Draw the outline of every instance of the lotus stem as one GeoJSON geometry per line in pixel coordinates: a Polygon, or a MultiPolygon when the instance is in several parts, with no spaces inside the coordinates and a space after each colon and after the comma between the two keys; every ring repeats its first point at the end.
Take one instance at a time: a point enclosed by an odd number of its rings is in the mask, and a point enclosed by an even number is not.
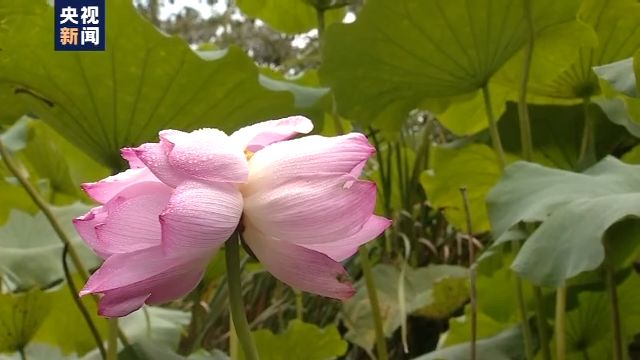
{"type": "Polygon", "coordinates": [[[470,358],[470,359],[475,360],[476,358],[477,321],[477,305],[476,282],[475,255],[475,250],[473,242],[473,236],[472,221],[467,191],[467,187],[461,187],[460,191],[463,201],[466,218],[466,222],[468,239],[468,248],[469,274],[470,292],[471,324],[470,358]]]}
{"type": "Polygon", "coordinates": [[[63,270],[66,278],[68,287],[73,300],[80,311],[95,341],[102,358],[106,360],[107,354],[103,344],[103,341],[99,333],[95,324],[88,311],[78,296],[78,292],[70,273],[67,261],[67,257],[69,246],[65,245],[63,250],[62,259],[63,270]]]}
{"type": "Polygon", "coordinates": [[[230,310],[234,327],[240,344],[247,360],[258,360],[259,356],[251,334],[246,316],[242,293],[239,245],[240,235],[238,234],[237,238],[233,237],[227,241],[225,246],[226,266],[228,280],[229,298],[230,310]]]}
{"type": "Polygon", "coordinates": [[[118,318],[108,318],[108,327],[107,350],[107,360],[118,360],[118,318]]]}
{"type": "Polygon", "coordinates": [[[377,290],[371,268],[368,251],[366,246],[361,246],[359,250],[359,255],[369,299],[373,319],[376,338],[376,349],[379,360],[388,360],[388,356],[385,336],[384,331],[377,290]]]}
{"type": "Polygon", "coordinates": [[[557,290],[556,297],[555,324],[556,346],[556,360],[566,360],[566,294],[567,288],[563,283],[557,290]]]}
{"type": "Polygon", "coordinates": [[[530,121],[527,103],[527,95],[529,76],[535,42],[535,27],[531,9],[531,0],[524,0],[524,16],[528,34],[528,41],[525,48],[523,69],[519,94],[518,108],[521,142],[522,152],[523,158],[527,161],[531,161],[533,153],[533,145],[530,121]]]}
{"type": "Polygon", "coordinates": [[[303,296],[302,292],[298,290],[294,290],[295,297],[296,313],[296,318],[301,321],[303,321],[304,315],[304,311],[303,296]]]}
{"type": "MultiPolygon", "coordinates": [[[[500,169],[503,171],[506,165],[506,160],[497,125],[492,108],[488,82],[482,88],[485,109],[488,121],[492,144],[497,155],[500,169]]],[[[523,333],[526,354],[526,359],[533,359],[533,345],[531,331],[529,324],[523,290],[522,280],[516,273],[515,284],[516,295],[523,333]]],[[[519,250],[519,243],[516,242],[516,250],[519,250]]]]}
{"type": "Polygon", "coordinates": [[[491,97],[488,83],[482,87],[482,90],[485,109],[487,117],[490,132],[491,140],[494,150],[498,158],[498,162],[502,171],[506,165],[506,160],[505,155],[501,141],[499,132],[496,120],[494,116],[492,107],[491,102],[491,97]]]}
{"type": "Polygon", "coordinates": [[[542,291],[540,287],[534,285],[533,288],[536,310],[536,321],[540,344],[543,360],[551,360],[551,351],[549,345],[549,335],[547,331],[547,325],[545,320],[545,316],[544,301],[542,291]]]}
{"type": "Polygon", "coordinates": [[[594,130],[594,120],[590,114],[589,108],[591,101],[589,97],[585,97],[583,100],[584,124],[584,128],[582,137],[581,142],[579,155],[578,160],[578,167],[582,168],[586,167],[587,163],[589,152],[592,148],[593,144],[594,130]]]}
{"type": "Polygon", "coordinates": [[[324,35],[325,25],[325,10],[318,7],[315,8],[316,12],[317,23],[318,39],[321,46],[322,44],[324,35]]]}
{"type": "Polygon", "coordinates": [[[68,247],[68,252],[73,264],[83,281],[87,281],[89,275],[78,254],[73,247],[69,238],[64,231],[51,211],[46,201],[32,185],[23,175],[18,167],[9,151],[0,139],[0,155],[7,168],[22,186],[33,201],[46,217],[55,232],[64,245],[68,247]]]}
{"type": "MultiPolygon", "coordinates": [[[[32,185],[19,169],[10,152],[0,139],[0,156],[7,168],[18,181],[25,190],[31,199],[45,216],[56,234],[66,248],[73,264],[83,281],[86,282],[89,276],[88,272],[84,266],[78,254],[72,245],[70,240],[53,214],[47,202],[32,185]]],[[[128,346],[128,340],[122,331],[118,331],[119,337],[124,346],[128,346]]],[[[97,302],[97,297],[92,298],[97,302]]]]}
{"type": "Polygon", "coordinates": [[[605,238],[603,242],[605,250],[605,261],[606,283],[608,295],[610,303],[611,319],[611,324],[613,331],[613,360],[623,360],[624,357],[623,352],[621,327],[618,301],[618,297],[614,275],[615,273],[615,265],[611,256],[611,251],[609,241],[605,238]]]}
{"type": "MultiPolygon", "coordinates": [[[[533,350],[533,346],[532,333],[528,317],[528,313],[524,296],[523,286],[522,282],[522,278],[515,272],[515,280],[516,286],[515,286],[517,305],[518,303],[518,311],[521,323],[523,334],[525,349],[525,355],[526,359],[530,360],[534,358],[533,350]]],[[[520,245],[519,241],[515,241],[516,252],[519,252],[520,245]]]]}

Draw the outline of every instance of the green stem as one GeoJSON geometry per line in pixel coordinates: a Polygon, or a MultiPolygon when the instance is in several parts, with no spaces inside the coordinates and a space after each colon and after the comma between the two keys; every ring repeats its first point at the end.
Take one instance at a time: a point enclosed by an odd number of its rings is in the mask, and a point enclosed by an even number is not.
{"type": "Polygon", "coordinates": [[[365,245],[359,248],[359,255],[367,290],[373,318],[376,337],[376,345],[378,360],[388,360],[388,356],[386,342],[378,297],[377,290],[371,268],[368,251],[365,245]]]}
{"type": "Polygon", "coordinates": [[[516,293],[516,299],[518,306],[518,311],[520,319],[523,335],[525,350],[525,358],[529,360],[533,359],[533,346],[532,333],[529,322],[528,318],[528,314],[524,297],[524,294],[522,280],[516,273],[515,279],[516,283],[515,289],[516,293]]]}
{"type": "MultiPolygon", "coordinates": [[[[31,199],[45,216],[56,234],[63,244],[68,247],[68,253],[76,270],[84,282],[88,281],[89,274],[72,244],[69,238],[65,233],[50,209],[47,202],[20,171],[10,152],[0,139],[0,156],[7,168],[23,187],[31,199]]],[[[119,337],[124,346],[128,346],[128,341],[123,332],[119,331],[119,337]]],[[[93,297],[96,302],[97,298],[93,297]]]]}
{"type": "Polygon", "coordinates": [[[21,360],[27,360],[27,357],[25,352],[25,348],[26,347],[22,346],[18,348],[18,352],[21,360]]]}
{"type": "Polygon", "coordinates": [[[589,107],[591,102],[590,98],[587,97],[583,99],[584,127],[581,143],[579,155],[578,160],[578,167],[586,167],[587,157],[589,156],[589,152],[592,148],[593,144],[594,128],[594,120],[590,114],[589,107]]]}
{"type": "Polygon", "coordinates": [[[231,314],[230,313],[229,322],[230,326],[229,343],[229,351],[230,359],[232,360],[236,360],[240,359],[240,357],[238,351],[239,350],[238,345],[238,338],[236,330],[231,314]]]}
{"type": "Polygon", "coordinates": [[[325,23],[325,10],[316,7],[317,28],[318,34],[318,39],[321,46],[322,46],[324,37],[325,23]]]}
{"type": "Polygon", "coordinates": [[[240,235],[238,233],[238,238],[232,238],[227,241],[225,248],[227,277],[228,277],[229,302],[232,319],[238,339],[245,355],[245,359],[250,360],[258,360],[259,356],[252,337],[247,320],[245,310],[242,293],[241,278],[241,274],[239,246],[240,235]]]}
{"type": "Polygon", "coordinates": [[[81,260],[78,254],[72,246],[69,238],[64,231],[51,211],[46,201],[23,175],[12,157],[9,151],[5,146],[1,140],[0,143],[0,155],[9,171],[13,174],[31,198],[33,201],[46,217],[54,231],[65,246],[68,246],[68,252],[74,266],[80,275],[83,281],[87,281],[88,277],[88,273],[81,260]]]}
{"type": "MultiPolygon", "coordinates": [[[[503,171],[506,165],[506,160],[497,125],[492,109],[490,93],[488,84],[485,84],[482,88],[484,103],[492,142],[494,149],[498,157],[498,162],[501,169],[503,171]]],[[[529,324],[522,283],[522,279],[516,274],[515,281],[516,279],[516,295],[523,333],[526,355],[526,359],[533,359],[533,345],[531,331],[529,324]]],[[[519,248],[519,244],[516,244],[517,248],[519,248]]]]}
{"type": "Polygon", "coordinates": [[[296,318],[301,321],[304,321],[304,313],[303,296],[302,292],[298,290],[294,290],[295,295],[296,313],[296,318]]]}
{"type": "Polygon", "coordinates": [[[103,341],[88,311],[78,296],[78,292],[70,273],[67,261],[67,256],[69,247],[65,245],[63,250],[62,259],[63,270],[66,278],[71,297],[83,316],[95,341],[102,358],[106,359],[107,355],[103,343],[103,341]]]}
{"type": "Polygon", "coordinates": [[[107,349],[107,353],[106,360],[117,360],[118,356],[118,318],[108,318],[108,328],[107,349]]]}
{"type": "Polygon", "coordinates": [[[502,145],[499,132],[492,108],[489,87],[488,83],[482,87],[482,90],[485,109],[487,117],[490,133],[492,144],[495,151],[498,157],[498,161],[501,169],[502,169],[506,166],[506,162],[505,155],[502,145]]]}
{"type": "Polygon", "coordinates": [[[520,130],[521,142],[523,158],[527,161],[531,161],[533,154],[533,146],[528,108],[527,107],[527,91],[531,64],[535,41],[535,29],[531,9],[531,0],[524,0],[524,15],[527,26],[528,34],[528,42],[525,48],[523,71],[521,81],[519,94],[518,109],[520,130]]]}
{"type": "Polygon", "coordinates": [[[622,338],[618,301],[618,297],[614,275],[615,271],[615,265],[611,255],[610,243],[609,243],[608,239],[604,239],[603,243],[605,250],[605,261],[606,283],[611,310],[611,324],[613,331],[613,348],[614,360],[622,360],[624,357],[623,353],[622,338]]]}
{"type": "Polygon", "coordinates": [[[468,249],[469,273],[470,291],[471,325],[470,359],[475,360],[476,358],[477,319],[476,276],[475,263],[475,250],[473,242],[473,235],[472,220],[466,186],[459,189],[463,200],[466,221],[468,240],[468,249]]]}
{"type": "Polygon", "coordinates": [[[566,356],[566,315],[565,311],[566,307],[566,293],[567,289],[563,283],[562,286],[557,289],[556,298],[555,321],[556,349],[556,360],[565,360],[566,356]]]}
{"type": "Polygon", "coordinates": [[[551,360],[551,351],[549,345],[549,335],[547,329],[547,325],[545,319],[544,298],[540,287],[534,285],[533,288],[536,309],[536,322],[538,331],[539,339],[543,360],[551,360]]]}

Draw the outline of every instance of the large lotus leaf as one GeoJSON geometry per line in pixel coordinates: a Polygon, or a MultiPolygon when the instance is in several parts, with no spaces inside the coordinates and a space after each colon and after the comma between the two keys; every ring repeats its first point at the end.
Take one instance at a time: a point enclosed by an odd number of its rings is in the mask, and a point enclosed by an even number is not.
{"type": "MultiPolygon", "coordinates": [[[[535,96],[557,99],[573,100],[595,95],[599,93],[598,79],[592,69],[595,66],[607,64],[632,56],[640,45],[640,34],[637,30],[640,25],[640,4],[634,0],[585,0],[582,5],[579,14],[579,19],[592,26],[598,36],[598,42],[597,46],[581,48],[577,61],[551,81],[536,81],[533,77],[530,86],[530,92],[535,96]]],[[[535,101],[547,101],[541,99],[535,101]]]]}
{"type": "Polygon", "coordinates": [[[163,35],[137,13],[130,0],[107,0],[106,52],[54,52],[52,45],[53,11],[46,0],[31,1],[5,1],[0,4],[0,17],[4,20],[0,31],[0,81],[9,83],[35,114],[42,118],[69,140],[101,162],[113,168],[120,167],[119,148],[155,139],[159,130],[169,128],[189,130],[200,127],[214,127],[230,130],[248,123],[293,113],[292,96],[285,92],[269,91],[258,83],[258,69],[242,51],[234,47],[219,52],[216,59],[204,59],[193,52],[182,39],[163,35]]]}
{"type": "MultiPolygon", "coordinates": [[[[388,121],[395,121],[397,128],[410,110],[426,106],[429,99],[458,96],[478,90],[518,52],[527,41],[528,34],[522,1],[500,0],[437,0],[431,1],[409,0],[394,1],[374,0],[366,3],[354,24],[332,26],[327,32],[321,76],[334,89],[340,112],[352,119],[369,123],[384,115],[388,121]]],[[[574,24],[580,0],[558,1],[531,1],[535,26],[539,34],[558,26],[574,24]]],[[[577,37],[567,37],[565,32],[560,32],[569,46],[574,46],[577,37]]]]}
{"type": "Polygon", "coordinates": [[[270,360],[291,359],[320,360],[333,359],[342,355],[347,351],[348,345],[344,340],[342,340],[337,328],[333,325],[324,328],[320,328],[313,324],[309,324],[298,320],[292,320],[286,330],[279,334],[275,334],[268,330],[260,330],[253,332],[254,339],[261,359],[270,360]]]}
{"type": "MultiPolygon", "coordinates": [[[[614,224],[626,218],[640,217],[640,166],[625,164],[612,157],[607,157],[583,173],[576,173],[548,168],[533,163],[519,162],[507,168],[504,176],[487,198],[493,229],[498,238],[506,233],[513,226],[521,222],[543,222],[525,242],[512,266],[515,271],[537,284],[556,286],[582,272],[594,269],[602,263],[604,256],[602,241],[606,231],[614,224]],[[544,258],[544,264],[539,263],[544,258]]],[[[617,239],[610,239],[614,247],[617,239]]]]}
{"type": "Polygon", "coordinates": [[[627,59],[593,68],[600,81],[600,86],[604,96],[598,98],[594,100],[606,114],[609,119],[616,124],[623,126],[632,134],[637,137],[640,137],[640,97],[636,87],[637,86],[636,75],[634,71],[634,64],[638,62],[638,59],[629,58],[627,59]]]}
{"type": "MultiPolygon", "coordinates": [[[[463,201],[460,191],[461,186],[467,188],[473,231],[479,233],[491,230],[485,202],[485,198],[490,189],[497,183],[500,178],[502,171],[499,165],[497,156],[491,147],[481,144],[472,144],[460,148],[436,147],[431,148],[431,158],[430,162],[432,169],[422,173],[420,181],[430,202],[433,207],[442,209],[449,222],[458,228],[466,231],[466,215],[463,201]]],[[[510,156],[509,161],[515,160],[510,156]]]]}
{"type": "MultiPolygon", "coordinates": [[[[311,1],[303,0],[237,0],[236,4],[243,12],[249,16],[261,19],[266,23],[275,29],[290,34],[302,33],[317,28],[318,24],[316,10],[311,3],[311,1]]],[[[326,18],[325,23],[327,25],[342,20],[346,12],[344,8],[327,10],[325,14],[326,18]]]]}
{"type": "Polygon", "coordinates": [[[51,305],[42,291],[36,290],[32,290],[22,294],[0,294],[0,352],[14,352],[21,348],[25,347],[32,339],[44,321],[51,308],[51,305]]]}
{"type": "MultiPolygon", "coordinates": [[[[404,279],[404,295],[405,303],[403,315],[403,308],[399,302],[399,292],[398,285],[400,281],[401,271],[390,265],[380,264],[371,269],[375,280],[381,311],[383,315],[383,324],[385,335],[390,336],[402,323],[403,317],[415,311],[435,304],[438,299],[434,295],[434,288],[438,283],[451,278],[464,278],[468,276],[465,268],[451,265],[434,265],[415,269],[411,268],[406,269],[404,279]]],[[[370,305],[364,280],[360,280],[356,285],[357,291],[353,298],[346,302],[344,308],[344,321],[349,331],[345,334],[345,339],[360,346],[365,349],[369,350],[373,348],[375,341],[375,335],[370,305]]]]}
{"type": "MultiPolygon", "coordinates": [[[[3,274],[19,287],[25,288],[48,285],[64,277],[62,266],[62,243],[43,214],[39,213],[34,216],[17,210],[13,210],[7,222],[0,229],[0,268],[3,274]]],[[[72,224],[72,219],[85,213],[89,207],[79,203],[64,207],[52,207],[51,210],[85,263],[88,268],[98,265],[98,260],[92,252],[79,237],[72,224]]]]}
{"type": "MultiPolygon", "coordinates": [[[[493,337],[476,341],[476,355],[478,359],[504,360],[525,359],[523,337],[520,327],[516,326],[506,330],[493,337]]],[[[440,349],[412,360],[438,360],[442,359],[451,360],[465,360],[470,359],[470,342],[440,349]]]]}

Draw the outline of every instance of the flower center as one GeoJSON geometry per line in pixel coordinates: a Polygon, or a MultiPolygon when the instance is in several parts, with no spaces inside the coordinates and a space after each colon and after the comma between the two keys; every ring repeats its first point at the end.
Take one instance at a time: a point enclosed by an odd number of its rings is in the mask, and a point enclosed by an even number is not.
{"type": "Polygon", "coordinates": [[[245,149],[244,152],[245,156],[247,160],[247,161],[251,159],[254,154],[254,152],[250,151],[245,149]]]}

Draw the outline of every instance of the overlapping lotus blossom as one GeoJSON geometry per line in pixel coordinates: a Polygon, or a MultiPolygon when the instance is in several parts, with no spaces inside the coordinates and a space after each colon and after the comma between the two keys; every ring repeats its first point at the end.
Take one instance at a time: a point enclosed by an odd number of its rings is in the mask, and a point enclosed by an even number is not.
{"type": "Polygon", "coordinates": [[[354,290],[340,261],[354,254],[359,246],[375,238],[391,224],[389,220],[373,214],[376,196],[375,184],[358,178],[374,149],[362,134],[354,133],[335,137],[309,136],[287,141],[296,135],[309,133],[313,127],[309,119],[297,116],[255,124],[239,130],[229,136],[217,129],[202,129],[189,133],[173,130],[160,131],[160,141],[122,150],[122,155],[129,163],[130,169],[95,183],[85,184],[83,189],[100,205],[74,221],[77,230],[90,247],[105,260],[83,288],[80,294],[102,293],[99,310],[100,314],[111,317],[124,316],[146,304],[157,304],[181,298],[198,284],[211,257],[236,230],[242,231],[242,238],[265,268],[280,280],[300,290],[338,299],[350,298],[354,290]]]}

